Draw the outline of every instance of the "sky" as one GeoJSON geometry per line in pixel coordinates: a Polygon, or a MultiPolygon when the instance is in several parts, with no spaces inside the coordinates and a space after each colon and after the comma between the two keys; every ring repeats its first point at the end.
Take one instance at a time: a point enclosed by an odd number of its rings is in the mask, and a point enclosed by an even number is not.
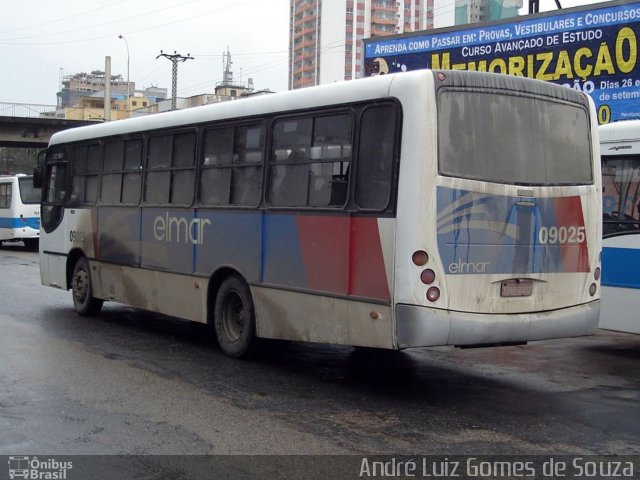
{"type": "MultiPolygon", "coordinates": [[[[105,69],[105,56],[111,56],[111,73],[127,79],[127,58],[129,58],[129,78],[141,89],[151,86],[166,88],[170,97],[172,63],[164,57],[156,58],[162,52],[189,55],[195,58],[179,64],[178,97],[185,97],[205,93],[213,93],[216,82],[222,81],[222,55],[228,48],[232,55],[234,80],[244,82],[252,78],[256,89],[287,90],[289,15],[289,0],[95,0],[88,2],[73,0],[0,0],[0,66],[0,102],[29,103],[51,105],[56,104],[56,93],[60,88],[60,76],[105,69]]],[[[435,0],[435,27],[451,26],[453,20],[453,6],[456,0],[435,0]]],[[[561,0],[563,7],[593,3],[598,0],[561,0]]],[[[554,0],[540,0],[540,11],[556,9],[554,0]]],[[[521,13],[525,13],[528,0],[524,0],[525,7],[521,13]]]]}
{"type": "Polygon", "coordinates": [[[111,56],[111,72],[127,78],[127,43],[129,54],[129,78],[136,83],[137,89],[153,86],[164,87],[171,94],[172,61],[162,57],[156,59],[162,50],[166,53],[189,54],[195,58],[178,65],[178,96],[184,97],[204,93],[213,93],[216,82],[222,81],[222,54],[228,47],[232,55],[234,80],[246,82],[251,77],[257,89],[287,90],[289,15],[289,0],[95,0],[88,2],[73,0],[0,0],[0,63],[2,70],[0,77],[0,102],[55,104],[60,84],[60,70],[66,75],[105,69],[105,56],[111,56]],[[119,38],[122,34],[127,42],[119,38]]]}

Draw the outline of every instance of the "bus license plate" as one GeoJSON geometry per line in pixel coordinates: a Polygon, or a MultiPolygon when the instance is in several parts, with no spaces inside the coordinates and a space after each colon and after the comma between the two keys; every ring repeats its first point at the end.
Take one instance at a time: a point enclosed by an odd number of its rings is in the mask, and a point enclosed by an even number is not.
{"type": "Polygon", "coordinates": [[[531,280],[523,279],[518,279],[514,280],[506,280],[501,282],[501,297],[524,297],[532,295],[533,287],[533,283],[531,280]]]}

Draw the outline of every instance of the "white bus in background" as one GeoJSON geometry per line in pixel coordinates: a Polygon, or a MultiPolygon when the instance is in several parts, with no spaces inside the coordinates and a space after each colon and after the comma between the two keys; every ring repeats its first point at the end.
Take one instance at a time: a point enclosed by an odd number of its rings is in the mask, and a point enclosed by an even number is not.
{"type": "Polygon", "coordinates": [[[80,315],[98,315],[105,299],[212,325],[224,353],[235,357],[247,354],[258,337],[396,349],[436,345],[483,346],[592,334],[598,326],[601,238],[601,176],[594,105],[586,94],[545,82],[487,73],[423,70],[322,86],[64,131],[52,136],[44,163],[42,221],[40,269],[43,285],[72,290],[73,304],[80,315]]]}
{"type": "Polygon", "coordinates": [[[33,187],[33,177],[21,174],[15,175],[0,175],[0,241],[22,241],[28,249],[37,250],[40,230],[40,211],[41,189],[33,187]]]}
{"type": "Polygon", "coordinates": [[[640,240],[640,120],[629,120],[603,125],[599,127],[603,182],[603,210],[602,299],[601,328],[640,334],[640,240]]]}

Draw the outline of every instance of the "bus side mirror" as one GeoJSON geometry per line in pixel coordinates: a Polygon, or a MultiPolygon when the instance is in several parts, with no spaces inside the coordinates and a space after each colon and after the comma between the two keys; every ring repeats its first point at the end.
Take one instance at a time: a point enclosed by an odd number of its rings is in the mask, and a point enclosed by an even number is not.
{"type": "Polygon", "coordinates": [[[33,184],[34,188],[42,188],[43,184],[43,176],[47,150],[43,149],[38,153],[36,165],[33,171],[33,184]]]}
{"type": "Polygon", "coordinates": [[[34,188],[42,188],[43,182],[43,167],[41,166],[36,166],[33,171],[33,184],[34,188]]]}

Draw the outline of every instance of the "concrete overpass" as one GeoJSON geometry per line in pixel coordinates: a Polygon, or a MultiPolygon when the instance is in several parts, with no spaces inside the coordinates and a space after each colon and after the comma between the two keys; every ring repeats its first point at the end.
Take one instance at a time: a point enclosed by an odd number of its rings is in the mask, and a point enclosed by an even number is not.
{"type": "Polygon", "coordinates": [[[56,132],[71,128],[87,125],[96,124],[96,121],[72,120],[55,117],[56,106],[52,105],[22,104],[0,102],[0,147],[46,147],[51,136],[56,132]]]}

